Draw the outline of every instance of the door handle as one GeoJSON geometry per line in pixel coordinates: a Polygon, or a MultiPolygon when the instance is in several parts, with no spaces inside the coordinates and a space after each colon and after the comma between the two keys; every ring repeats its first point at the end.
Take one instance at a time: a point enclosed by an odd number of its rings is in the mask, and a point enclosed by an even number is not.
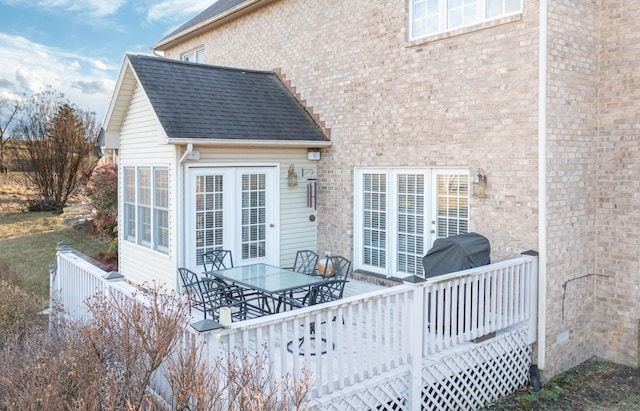
{"type": "Polygon", "coordinates": [[[276,226],[272,223],[271,225],[270,223],[270,228],[272,228],[276,226]]]}

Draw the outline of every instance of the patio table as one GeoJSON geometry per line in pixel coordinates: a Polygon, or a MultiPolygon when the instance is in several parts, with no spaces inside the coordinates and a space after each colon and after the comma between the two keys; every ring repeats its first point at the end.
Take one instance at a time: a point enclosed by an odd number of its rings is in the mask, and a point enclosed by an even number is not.
{"type": "MultiPolygon", "coordinates": [[[[328,280],[319,276],[312,276],[291,270],[262,263],[248,265],[234,267],[229,269],[206,271],[205,275],[213,276],[222,280],[236,284],[250,290],[256,291],[277,301],[279,295],[283,295],[294,290],[307,289],[328,280]]],[[[265,307],[266,314],[274,312],[265,300],[265,307]]]]}

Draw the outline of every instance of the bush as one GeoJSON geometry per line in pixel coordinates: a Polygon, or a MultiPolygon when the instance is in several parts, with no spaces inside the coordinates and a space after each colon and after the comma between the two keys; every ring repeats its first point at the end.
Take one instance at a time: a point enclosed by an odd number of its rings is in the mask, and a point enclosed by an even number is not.
{"type": "Polygon", "coordinates": [[[0,348],[0,409],[49,410],[205,410],[224,409],[235,410],[306,409],[305,398],[311,387],[309,375],[305,372],[300,380],[284,378],[280,381],[273,381],[268,372],[267,355],[251,356],[247,354],[221,359],[211,368],[203,362],[202,347],[180,346],[189,315],[188,301],[180,295],[164,292],[160,287],[151,287],[146,294],[148,302],[143,304],[140,299],[99,294],[88,300],[86,304],[91,315],[86,321],[74,323],[57,322],[56,334],[34,333],[23,339],[9,337],[0,348]],[[167,364],[164,371],[174,396],[174,404],[166,404],[154,396],[150,388],[151,376],[161,370],[161,364],[167,364]],[[279,392],[285,396],[281,401],[276,398],[279,392]]]}
{"type": "Polygon", "coordinates": [[[34,294],[24,290],[22,278],[17,274],[13,268],[4,262],[0,262],[0,347],[4,346],[6,341],[12,338],[18,341],[22,341],[28,338],[29,335],[43,330],[43,316],[39,314],[42,310],[45,302],[34,294]]]}
{"type": "Polygon", "coordinates": [[[117,236],[117,226],[118,174],[117,165],[110,164],[98,167],[94,170],[84,190],[84,194],[93,209],[92,215],[93,219],[93,224],[98,232],[110,239],[115,239],[117,236]]]}

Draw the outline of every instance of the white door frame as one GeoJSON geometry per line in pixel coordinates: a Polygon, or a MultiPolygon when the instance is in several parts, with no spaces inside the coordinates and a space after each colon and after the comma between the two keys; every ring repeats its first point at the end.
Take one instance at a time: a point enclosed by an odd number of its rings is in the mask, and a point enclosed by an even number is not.
{"type": "Polygon", "coordinates": [[[225,178],[223,192],[223,208],[224,212],[223,233],[223,248],[232,250],[234,265],[238,266],[253,263],[262,262],[275,265],[279,263],[280,246],[279,219],[279,212],[280,194],[278,181],[279,171],[279,164],[275,163],[256,164],[230,163],[228,164],[200,164],[188,165],[185,175],[185,212],[183,218],[185,225],[184,235],[185,255],[185,265],[196,272],[201,271],[202,267],[198,265],[194,251],[196,246],[195,241],[195,228],[196,224],[195,205],[195,178],[199,175],[221,175],[225,178]],[[241,233],[242,226],[241,221],[242,214],[241,199],[241,175],[247,172],[257,172],[266,174],[265,186],[266,190],[266,255],[262,258],[246,260],[242,260],[241,245],[242,240],[241,233]]]}

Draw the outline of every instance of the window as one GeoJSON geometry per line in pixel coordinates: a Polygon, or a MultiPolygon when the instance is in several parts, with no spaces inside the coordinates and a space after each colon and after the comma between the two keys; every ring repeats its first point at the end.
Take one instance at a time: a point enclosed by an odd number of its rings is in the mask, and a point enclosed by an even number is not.
{"type": "Polygon", "coordinates": [[[169,232],[169,214],[168,205],[169,201],[168,178],[168,168],[139,167],[124,167],[124,188],[123,199],[124,205],[123,238],[127,241],[168,254],[169,232]]]}
{"type": "Polygon", "coordinates": [[[497,19],[522,12],[522,0],[411,0],[410,15],[410,25],[411,39],[415,39],[477,24],[497,19]]]}
{"type": "Polygon", "coordinates": [[[204,63],[204,48],[198,50],[196,50],[182,55],[181,58],[182,61],[200,63],[204,63]]]}
{"type": "Polygon", "coordinates": [[[437,238],[460,234],[468,232],[468,222],[469,180],[468,172],[463,170],[413,170],[391,169],[356,169],[356,189],[355,254],[356,268],[390,276],[423,275],[422,258],[437,238]]]}

